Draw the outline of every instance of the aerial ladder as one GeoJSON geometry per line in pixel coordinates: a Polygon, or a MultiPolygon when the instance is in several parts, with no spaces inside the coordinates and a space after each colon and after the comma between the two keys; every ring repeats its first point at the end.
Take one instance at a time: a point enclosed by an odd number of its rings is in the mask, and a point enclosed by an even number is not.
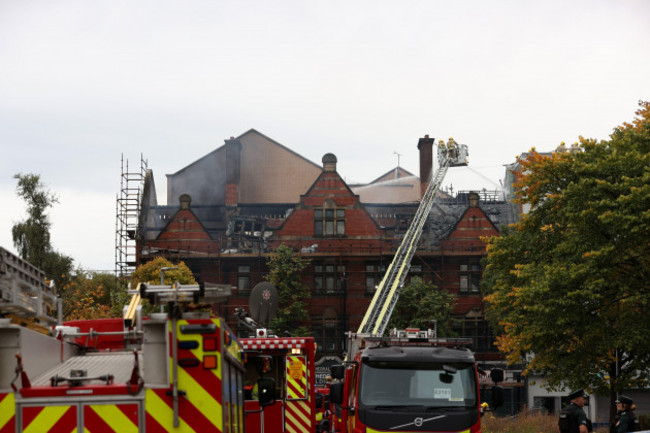
{"type": "Polygon", "coordinates": [[[468,166],[468,150],[466,145],[457,144],[451,137],[446,145],[442,140],[439,142],[437,154],[438,158],[438,168],[432,175],[431,180],[420,203],[412,221],[387,271],[377,288],[370,305],[357,331],[358,335],[372,335],[379,336],[383,335],[402,288],[424,226],[434,202],[435,198],[449,167],[462,166],[468,166]]]}

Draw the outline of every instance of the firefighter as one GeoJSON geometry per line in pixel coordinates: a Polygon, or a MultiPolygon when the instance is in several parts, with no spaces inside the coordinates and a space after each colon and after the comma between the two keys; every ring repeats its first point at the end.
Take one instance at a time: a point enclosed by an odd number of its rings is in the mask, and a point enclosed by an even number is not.
{"type": "Polygon", "coordinates": [[[449,139],[447,143],[447,147],[448,153],[450,158],[455,158],[456,156],[457,149],[457,145],[453,138],[454,137],[449,137],[449,139]]]}

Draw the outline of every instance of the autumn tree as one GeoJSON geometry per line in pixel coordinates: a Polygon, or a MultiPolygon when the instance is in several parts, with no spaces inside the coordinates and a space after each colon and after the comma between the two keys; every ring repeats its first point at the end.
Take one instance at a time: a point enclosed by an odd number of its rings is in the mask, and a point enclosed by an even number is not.
{"type": "Polygon", "coordinates": [[[268,257],[267,264],[270,272],[266,279],[275,286],[278,292],[279,302],[276,316],[271,321],[271,327],[278,336],[287,332],[293,336],[307,336],[311,335],[310,317],[306,306],[311,296],[310,289],[302,283],[301,272],[309,265],[310,261],[299,256],[289,247],[282,244],[268,257]]]}
{"type": "MultiPolygon", "coordinates": [[[[170,285],[176,282],[187,285],[193,285],[197,284],[192,272],[183,261],[176,264],[162,257],[157,257],[152,260],[139,266],[131,275],[131,287],[135,289],[138,283],[145,283],[153,285],[161,285],[161,268],[172,268],[164,271],[162,284],[166,285],[170,285]]],[[[149,305],[146,299],[143,302],[143,311],[146,315],[156,310],[153,306],[149,305]]]]}
{"type": "Polygon", "coordinates": [[[77,270],[63,290],[63,314],[64,320],[99,319],[114,317],[122,317],[122,305],[118,305],[114,304],[112,294],[119,290],[114,275],[107,273],[92,273],[88,274],[81,270],[77,270]]]}
{"type": "Polygon", "coordinates": [[[444,290],[438,290],[436,286],[419,278],[413,278],[408,284],[403,287],[388,324],[387,330],[394,328],[401,329],[410,328],[431,329],[436,328],[438,337],[450,337],[455,335],[452,329],[453,322],[452,317],[452,312],[457,300],[456,296],[444,290]]]}
{"type": "Polygon", "coordinates": [[[613,401],[617,393],[626,389],[647,387],[650,374],[650,323],[647,319],[650,292],[650,102],[641,102],[634,121],[615,128],[609,140],[599,141],[580,138],[580,144],[571,151],[542,155],[533,149],[526,159],[521,159],[522,171],[517,174],[515,186],[520,195],[519,202],[531,205],[531,211],[499,236],[488,240],[486,266],[482,284],[486,305],[486,314],[492,325],[501,332],[496,343],[512,363],[520,362],[523,353],[534,355],[526,369],[544,373],[548,389],[587,388],[593,392],[610,394],[612,402],[610,416],[614,416],[613,401]]]}
{"type": "Polygon", "coordinates": [[[55,282],[55,286],[60,295],[62,289],[70,280],[73,269],[73,258],[56,252],[52,247],[50,231],[51,225],[47,212],[48,209],[58,202],[56,195],[46,190],[40,179],[40,175],[30,174],[17,174],[13,176],[17,181],[16,194],[25,201],[27,206],[27,219],[17,223],[12,227],[12,239],[20,257],[43,271],[48,279],[55,282]]]}
{"type": "Polygon", "coordinates": [[[146,283],[154,285],[161,285],[161,269],[164,268],[175,268],[164,271],[164,277],[162,284],[169,285],[177,281],[182,284],[197,284],[194,278],[192,271],[182,261],[175,265],[170,261],[162,257],[157,257],[152,260],[139,266],[131,275],[131,284],[133,288],[139,283],[146,283]]]}

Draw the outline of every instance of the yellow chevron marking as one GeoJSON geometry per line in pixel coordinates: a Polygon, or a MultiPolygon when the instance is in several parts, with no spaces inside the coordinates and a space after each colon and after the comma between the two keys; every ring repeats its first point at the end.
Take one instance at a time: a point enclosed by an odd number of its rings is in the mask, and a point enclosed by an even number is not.
{"type": "Polygon", "coordinates": [[[292,388],[287,385],[288,397],[292,399],[299,399],[306,398],[307,393],[306,361],[304,356],[288,356],[286,359],[286,375],[288,383],[292,385],[296,390],[290,389],[292,388]]]}
{"type": "Polygon", "coordinates": [[[290,420],[294,422],[294,424],[302,424],[307,426],[311,425],[311,421],[308,416],[311,412],[308,404],[304,400],[299,402],[295,402],[287,403],[287,408],[285,412],[285,417],[290,420]]]}
{"type": "Polygon", "coordinates": [[[95,411],[114,431],[122,433],[129,433],[131,432],[138,433],[138,426],[133,423],[116,405],[90,405],[91,409],[95,411]]]}
{"type": "MultiPolygon", "coordinates": [[[[22,429],[24,433],[40,433],[50,431],[52,427],[65,413],[71,406],[45,406],[26,428],[22,429]]],[[[77,432],[76,427],[71,432],[77,432]]]]}
{"type": "Polygon", "coordinates": [[[8,393],[0,402],[0,429],[2,429],[11,419],[15,414],[15,402],[13,393],[8,393]]]}
{"type": "Polygon", "coordinates": [[[220,403],[216,400],[197,382],[182,368],[178,368],[179,385],[187,394],[187,399],[191,401],[196,408],[209,420],[216,426],[219,431],[223,431],[223,422],[222,407],[220,403]]]}
{"type": "Polygon", "coordinates": [[[179,428],[173,428],[173,411],[156,393],[149,389],[146,392],[146,411],[167,431],[173,431],[179,433],[197,433],[190,426],[181,419],[180,420],[179,428]]]}

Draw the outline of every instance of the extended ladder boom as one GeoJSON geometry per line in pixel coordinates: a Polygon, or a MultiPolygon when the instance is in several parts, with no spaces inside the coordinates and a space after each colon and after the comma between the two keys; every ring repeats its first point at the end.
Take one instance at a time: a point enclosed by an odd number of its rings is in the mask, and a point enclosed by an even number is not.
{"type": "Polygon", "coordinates": [[[375,293],[358,331],[359,334],[383,335],[398,298],[410,266],[411,260],[417,248],[418,242],[434,201],[437,192],[450,166],[460,166],[467,165],[467,158],[468,154],[466,145],[456,145],[451,138],[447,148],[442,141],[438,151],[439,168],[433,175],[429,184],[411,223],[389,267],[375,293]]]}

